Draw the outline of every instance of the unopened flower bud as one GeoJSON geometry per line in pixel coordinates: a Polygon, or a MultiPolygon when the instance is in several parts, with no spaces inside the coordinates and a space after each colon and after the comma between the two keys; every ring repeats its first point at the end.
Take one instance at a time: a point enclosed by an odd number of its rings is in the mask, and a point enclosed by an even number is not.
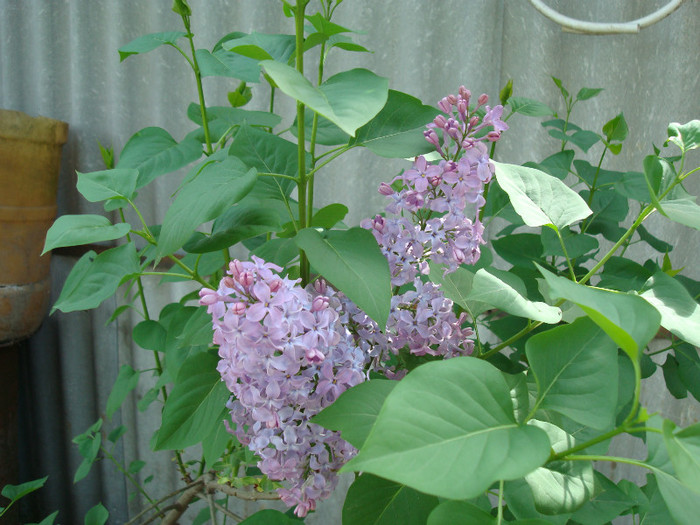
{"type": "Polygon", "coordinates": [[[235,286],[235,282],[233,278],[229,276],[227,276],[222,279],[222,283],[225,287],[230,288],[234,288],[235,286]]]}
{"type": "Polygon", "coordinates": [[[460,86],[459,91],[459,96],[468,104],[471,97],[471,93],[469,89],[468,89],[464,86],[460,86]]]}
{"type": "Polygon", "coordinates": [[[475,116],[472,117],[469,122],[469,128],[472,128],[477,125],[479,121],[479,117],[475,115],[475,116]]]}
{"type": "Polygon", "coordinates": [[[487,135],[487,139],[492,142],[498,141],[499,140],[501,135],[500,132],[494,131],[490,131],[487,135]]]}
{"type": "Polygon", "coordinates": [[[452,94],[451,94],[446,97],[450,104],[453,106],[457,104],[457,100],[458,100],[456,96],[452,94]]]}
{"type": "Polygon", "coordinates": [[[305,353],[306,359],[311,363],[318,363],[323,362],[325,358],[324,354],[315,348],[306,348],[305,353]]]}
{"type": "Polygon", "coordinates": [[[272,292],[276,292],[281,287],[283,283],[280,279],[276,279],[269,283],[270,291],[272,292]]]}
{"type": "Polygon", "coordinates": [[[320,311],[327,308],[329,304],[329,300],[328,297],[322,296],[316,296],[312,302],[312,306],[311,310],[315,312],[320,311]]]}
{"type": "Polygon", "coordinates": [[[452,107],[447,99],[447,97],[445,97],[438,102],[438,106],[443,112],[447,113],[451,113],[452,109],[452,107]]]}
{"type": "Polygon", "coordinates": [[[441,183],[442,179],[443,178],[439,175],[434,175],[429,178],[429,182],[432,186],[436,187],[441,183]]]}
{"type": "Polygon", "coordinates": [[[236,259],[229,263],[229,273],[235,278],[237,278],[240,273],[244,271],[244,267],[241,261],[236,259]]]}
{"type": "Polygon", "coordinates": [[[231,312],[236,315],[240,315],[239,316],[244,314],[246,310],[246,304],[243,302],[234,302],[230,307],[231,312]]]}
{"type": "Polygon", "coordinates": [[[478,106],[480,106],[486,104],[488,101],[488,95],[486,94],[481,94],[478,98],[478,106]]]}
{"type": "Polygon", "coordinates": [[[433,121],[436,126],[440,128],[445,128],[446,124],[447,126],[447,121],[443,115],[439,115],[435,117],[434,121],[433,121]]]}
{"type": "Polygon", "coordinates": [[[253,272],[245,271],[239,274],[237,278],[238,282],[246,288],[251,286],[255,281],[254,276],[252,273],[253,272]]]}
{"type": "Polygon", "coordinates": [[[393,188],[388,184],[386,182],[382,182],[379,187],[378,190],[380,194],[387,196],[392,195],[394,192],[393,188]]]}
{"type": "Polygon", "coordinates": [[[327,287],[327,283],[324,278],[320,278],[313,282],[314,289],[320,294],[325,295],[327,287]]]}
{"type": "Polygon", "coordinates": [[[216,290],[213,290],[208,288],[204,288],[199,291],[199,298],[200,296],[199,304],[205,306],[209,306],[214,304],[219,301],[219,296],[216,290]]]}

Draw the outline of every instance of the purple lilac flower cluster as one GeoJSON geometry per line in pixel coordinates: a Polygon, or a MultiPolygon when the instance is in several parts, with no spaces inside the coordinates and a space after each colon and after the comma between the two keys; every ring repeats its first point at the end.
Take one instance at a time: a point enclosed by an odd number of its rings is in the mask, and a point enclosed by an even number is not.
{"type": "Polygon", "coordinates": [[[420,278],[429,272],[428,261],[445,265],[445,272],[454,271],[461,263],[472,264],[479,260],[483,229],[477,213],[484,204],[483,191],[494,171],[485,143],[496,141],[507,126],[501,119],[503,106],[486,107],[483,119],[474,113],[489,100],[485,95],[479,96],[476,110],[469,111],[470,92],[461,86],[458,95],[445,97],[437,105],[448,115],[436,117],[424,135],[443,158],[433,165],[420,155],[410,168],[391,182],[401,182],[401,190],[382,182],[378,191],[392,200],[385,210],[398,216],[389,219],[380,215],[362,222],[362,226],[372,231],[388,261],[394,287],[405,287],[405,291],[392,297],[390,317],[383,330],[342,293],[331,289],[321,278],[304,290],[296,281],[278,275],[282,268],[253,256],[253,262],[233,261],[218,290],[202,289],[199,304],[206,305],[214,323],[214,343],[219,345],[219,372],[233,396],[228,405],[235,427],[231,432],[261,458],[258,467],[272,480],[286,480],[290,485],[278,490],[280,497],[302,517],[315,508],[316,502],[329,496],[337,482],[337,470],[357,452],[336,433],[309,422],[309,418],[336,400],[343,391],[365,380],[369,369],[399,380],[407,372],[389,363],[403,350],[417,356],[430,355],[448,358],[473,352],[472,329],[464,326],[466,315],[455,316],[452,300],[447,299],[436,284],[420,278]],[[474,220],[467,217],[467,207],[474,220]]]}
{"type": "Polygon", "coordinates": [[[301,288],[298,281],[279,276],[280,267],[253,256],[253,262],[233,261],[217,290],[203,289],[200,293],[200,303],[207,306],[214,324],[214,343],[219,345],[220,360],[218,370],[234,396],[228,405],[235,427],[232,431],[242,444],[246,445],[262,459],[257,466],[271,479],[289,481],[291,485],[278,491],[282,500],[290,506],[296,505],[295,513],[302,517],[315,508],[316,501],[328,497],[337,483],[337,470],[355,454],[355,449],[335,433],[309,422],[311,417],[330,404],[346,389],[364,381],[367,358],[339,320],[339,300],[325,295],[325,284],[321,282],[308,290],[301,288]]]}

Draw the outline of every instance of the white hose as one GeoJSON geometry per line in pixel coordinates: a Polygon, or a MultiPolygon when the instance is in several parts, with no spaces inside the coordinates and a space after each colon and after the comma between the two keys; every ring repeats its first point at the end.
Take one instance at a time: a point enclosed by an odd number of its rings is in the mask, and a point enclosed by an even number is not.
{"type": "Polygon", "coordinates": [[[569,32],[587,34],[622,34],[637,33],[642,29],[652,25],[666,17],[680,7],[684,0],[672,0],[662,8],[651,14],[633,21],[620,23],[592,22],[577,20],[563,15],[546,5],[540,0],[529,0],[533,7],[546,17],[562,26],[562,29],[569,32]]]}

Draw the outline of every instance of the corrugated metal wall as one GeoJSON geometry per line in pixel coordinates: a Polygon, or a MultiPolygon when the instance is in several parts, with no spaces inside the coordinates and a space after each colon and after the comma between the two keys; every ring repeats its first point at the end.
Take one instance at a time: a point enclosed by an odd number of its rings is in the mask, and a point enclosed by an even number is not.
{"type": "MultiPolygon", "coordinates": [[[[636,35],[591,36],[567,33],[535,11],[525,0],[346,0],[337,11],[337,23],[366,32],[356,38],[375,52],[370,55],[337,53],[326,74],[361,65],[390,78],[391,86],[431,103],[465,83],[474,93],[487,92],[495,98],[501,86],[512,77],[517,95],[536,98],[556,107],[559,93],[548,76],[555,75],[574,91],[583,86],[606,88],[599,97],[575,110],[574,121],[594,131],[622,110],[631,130],[622,154],[610,161],[614,169],[640,170],[643,157],[665,138],[666,125],[672,121],[684,122],[700,115],[700,2],[688,0],[668,18],[636,35]]],[[[116,49],[143,33],[181,29],[178,17],[170,12],[171,0],[0,0],[0,107],[63,120],[70,124],[70,138],[64,149],[58,213],[101,212],[100,206],[86,204],[75,191],[75,172],[102,169],[97,142],[120,149],[131,134],[146,126],[162,126],[180,140],[191,128],[184,113],[186,103],[196,100],[196,91],[181,57],[173,49],[163,48],[120,64],[116,49]]],[[[23,352],[24,476],[50,475],[50,481],[35,501],[39,515],[60,507],[62,523],[82,523],[82,514],[100,498],[108,507],[116,524],[126,520],[129,488],[107,463],[75,488],[71,478],[80,459],[69,440],[99,417],[120,364],[148,358],[127,344],[131,320],[105,325],[114,304],[108,304],[93,312],[52,316],[23,352]]],[[[374,158],[365,152],[351,152],[343,162],[318,176],[318,205],[338,200],[351,207],[350,225],[384,206],[374,187],[395,174],[400,164],[374,158]]],[[[200,47],[210,47],[228,31],[293,32],[292,22],[280,16],[279,0],[193,0],[193,29],[200,47]]],[[[663,0],[551,0],[547,3],[565,14],[585,20],[624,21],[638,18],[665,4],[663,0]]],[[[516,162],[540,159],[552,152],[552,144],[535,119],[513,118],[511,130],[499,146],[500,160],[516,162]]],[[[669,241],[684,240],[673,261],[698,280],[699,234],[662,220],[650,221],[650,230],[669,241]]],[[[148,446],[148,438],[158,419],[156,412],[137,413],[134,402],[120,416],[133,431],[117,453],[128,461],[148,446]]],[[[148,220],[161,220],[173,182],[161,179],[138,198],[148,220]]],[[[158,493],[165,493],[178,482],[168,455],[163,453],[147,472],[161,474],[158,493]]],[[[689,422],[699,419],[698,404],[657,401],[667,415],[689,422]]],[[[221,103],[237,81],[205,78],[205,91],[209,104],[221,103]]],[[[58,292],[75,258],[57,255],[53,261],[54,295],[58,292]]],[[[339,523],[337,504],[318,514],[316,523],[339,523]]],[[[155,297],[153,308],[168,301],[167,297],[155,297]]],[[[263,96],[254,103],[256,109],[266,109],[263,96]]],[[[280,100],[277,107],[289,110],[291,103],[280,100]]],[[[654,392],[646,393],[651,402],[661,398],[654,392]]],[[[700,194],[697,179],[690,188],[700,194]]],[[[633,253],[642,260],[648,255],[640,251],[633,253]]]]}

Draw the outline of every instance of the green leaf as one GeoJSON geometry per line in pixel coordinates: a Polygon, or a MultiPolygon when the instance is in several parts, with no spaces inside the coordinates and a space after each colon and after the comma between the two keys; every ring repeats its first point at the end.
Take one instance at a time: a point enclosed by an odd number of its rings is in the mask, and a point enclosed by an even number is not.
{"type": "Polygon", "coordinates": [[[700,120],[696,119],[685,124],[673,123],[669,124],[668,129],[668,142],[672,142],[678,146],[684,153],[692,149],[697,148],[700,143],[700,120]]]}
{"type": "Polygon", "coordinates": [[[138,170],[134,169],[112,169],[108,170],[86,173],[77,172],[78,179],[77,184],[78,191],[90,202],[99,202],[105,200],[117,199],[120,200],[133,199],[135,195],[136,183],[139,176],[138,170]]]}
{"type": "Polygon", "coordinates": [[[299,255],[297,246],[293,238],[275,238],[265,242],[259,247],[250,252],[268,262],[271,262],[285,268],[289,262],[299,255]]]}
{"type": "Polygon", "coordinates": [[[65,313],[78,310],[85,310],[96,308],[106,299],[115,293],[123,278],[140,271],[138,257],[134,245],[129,243],[105,251],[98,255],[94,251],[90,251],[81,257],[71,271],[64,285],[60,295],[51,311],[60,310],[65,313]]]}
{"type": "Polygon", "coordinates": [[[691,393],[696,400],[700,401],[700,356],[698,356],[698,350],[689,344],[684,343],[674,348],[675,356],[679,366],[678,371],[681,380],[686,389],[691,393]]]}
{"type": "Polygon", "coordinates": [[[570,513],[558,515],[544,515],[536,509],[534,497],[530,486],[522,479],[505,482],[505,500],[508,506],[508,510],[520,521],[514,522],[523,525],[532,523],[533,524],[564,525],[569,523],[570,513]]]}
{"type": "Polygon", "coordinates": [[[680,481],[689,487],[700,487],[700,424],[697,423],[686,428],[675,431],[676,426],[671,420],[664,420],[663,425],[663,433],[665,445],[677,476],[680,481]]]}
{"type": "Polygon", "coordinates": [[[513,112],[519,113],[528,116],[546,116],[554,114],[554,111],[545,104],[535,100],[524,97],[512,97],[508,100],[508,104],[511,108],[513,112]]]}
{"type": "Polygon", "coordinates": [[[312,227],[330,229],[345,218],[349,210],[345,205],[338,203],[334,203],[324,207],[313,214],[311,222],[312,227]]]}
{"type": "Polygon", "coordinates": [[[205,166],[197,177],[184,185],[175,200],[166,213],[158,241],[157,256],[162,257],[172,253],[182,246],[190,237],[197,226],[221,215],[231,206],[242,199],[253,187],[257,179],[255,168],[247,169],[244,164],[233,156],[221,162],[213,162],[205,166]]]}
{"type": "Polygon", "coordinates": [[[603,88],[590,88],[584,87],[579,90],[576,96],[576,101],[581,101],[590,99],[596,96],[603,91],[603,88]]]}
{"type": "Polygon", "coordinates": [[[345,293],[354,303],[383,328],[386,324],[390,310],[391,290],[389,267],[374,238],[369,231],[357,227],[346,230],[327,231],[323,233],[311,228],[300,230],[295,238],[296,245],[305,252],[312,266],[334,286],[345,293]]]}
{"type": "Polygon", "coordinates": [[[700,230],[700,207],[695,202],[695,197],[686,198],[671,200],[664,200],[662,213],[670,219],[674,221],[695,229],[700,230]]]}
{"type": "Polygon", "coordinates": [[[553,76],[551,77],[553,81],[560,90],[561,93],[565,100],[569,97],[569,92],[565,89],[561,80],[553,76]]]}
{"type": "Polygon", "coordinates": [[[628,132],[627,124],[622,113],[621,113],[609,121],[603,126],[602,130],[608,141],[609,142],[615,141],[620,143],[626,139],[628,132]]]}
{"type": "MultiPolygon", "coordinates": [[[[565,228],[561,233],[569,259],[577,259],[599,248],[599,243],[597,239],[590,235],[572,232],[569,228],[565,228]]],[[[542,230],[541,239],[544,251],[542,255],[549,256],[563,256],[565,255],[559,239],[554,230],[547,228],[542,230]]]]}
{"type": "MultiPolygon", "coordinates": [[[[273,128],[281,122],[281,117],[273,113],[262,111],[245,110],[237,107],[217,106],[210,106],[206,108],[207,119],[210,125],[218,121],[227,127],[240,126],[246,124],[251,126],[268,127],[273,128]]],[[[199,104],[192,103],[188,106],[187,113],[188,118],[198,125],[202,126],[202,121],[201,112],[199,104]]]]}
{"type": "Polygon", "coordinates": [[[700,305],[692,298],[683,285],[663,272],[656,272],[645,284],[641,296],[658,310],[661,315],[661,325],[680,338],[700,348],[700,305]]]}
{"type": "Polygon", "coordinates": [[[107,521],[109,517],[109,513],[105,507],[99,502],[98,504],[91,508],[86,514],[84,520],[84,525],[104,525],[107,521]]]}
{"type": "Polygon", "coordinates": [[[642,203],[646,203],[650,202],[649,192],[644,174],[640,172],[626,172],[614,184],[614,189],[626,198],[635,200],[642,203]]]}
{"type": "Polygon", "coordinates": [[[530,167],[543,171],[563,181],[568,176],[574,156],[574,150],[563,150],[548,157],[539,163],[527,163],[523,166],[530,167]]]}
{"type": "Polygon", "coordinates": [[[76,471],[73,480],[74,484],[86,477],[89,473],[92,465],[97,458],[101,446],[102,436],[99,430],[102,424],[102,420],[100,419],[84,433],[74,438],[72,441],[78,445],[79,453],[84,458],[76,471]]]}
{"type": "Polygon", "coordinates": [[[616,518],[633,506],[633,500],[614,483],[603,475],[596,471],[594,473],[597,490],[593,497],[574,513],[571,518],[573,521],[582,525],[602,525],[607,523],[616,518]]]}
{"type": "Polygon", "coordinates": [[[355,69],[337,74],[331,77],[317,88],[293,68],[275,61],[265,61],[261,63],[267,73],[284,93],[314,110],[328,119],[350,135],[354,136],[357,129],[368,122],[380,111],[387,101],[388,81],[365,69],[355,69]]]}
{"type": "Polygon", "coordinates": [[[109,442],[116,443],[127,431],[127,427],[123,425],[120,425],[113,430],[109,433],[107,438],[109,442]]]}
{"type": "Polygon", "coordinates": [[[344,466],[342,470],[364,471],[410,486],[422,492],[452,499],[463,499],[477,496],[497,480],[519,478],[543,464],[549,455],[549,441],[542,429],[518,425],[515,419],[509,389],[500,371],[488,363],[472,357],[458,357],[452,359],[427,363],[416,368],[394,388],[387,398],[360,453],[344,466]]]}
{"type": "Polygon", "coordinates": [[[663,210],[658,199],[658,195],[662,192],[672,176],[672,171],[668,163],[659,157],[654,155],[649,155],[643,160],[644,173],[651,201],[663,214],[663,210]]]}
{"type": "MultiPolygon", "coordinates": [[[[331,146],[343,144],[347,144],[350,140],[350,136],[329,120],[318,114],[316,134],[316,143],[319,144],[331,146]]],[[[311,141],[313,128],[313,119],[316,114],[309,108],[305,106],[305,142],[311,141]]],[[[296,117],[289,131],[296,137],[298,137],[298,122],[296,117]]]]}
{"type": "Polygon", "coordinates": [[[700,514],[700,492],[696,486],[692,488],[685,485],[673,477],[660,470],[654,470],[654,474],[656,478],[660,492],[666,504],[671,515],[678,525],[695,525],[700,514]]]}
{"type": "Polygon", "coordinates": [[[432,511],[427,521],[427,525],[496,525],[496,518],[475,505],[464,501],[456,501],[444,501],[432,511]]]}
{"type": "Polygon", "coordinates": [[[205,253],[225,249],[247,239],[271,232],[279,231],[281,227],[278,213],[273,209],[262,207],[260,201],[252,199],[248,202],[243,201],[232,207],[218,218],[213,225],[211,235],[200,238],[192,238],[183,246],[188,253],[205,253]]]}
{"type": "Polygon", "coordinates": [[[260,80],[260,68],[256,60],[219,48],[212,52],[205,49],[196,49],[195,54],[202,77],[218,76],[234,78],[251,83],[258,83],[260,80]]]}
{"type": "MultiPolygon", "coordinates": [[[[234,137],[234,141],[229,150],[229,155],[236,157],[249,167],[264,173],[276,173],[286,175],[290,177],[298,177],[298,150],[297,145],[282,138],[249,126],[242,126],[234,137]]],[[[287,178],[265,176],[260,177],[252,193],[259,198],[287,198],[295,186],[295,182],[287,178]]],[[[308,154],[306,166],[310,165],[311,158],[308,154]]]]}
{"type": "Polygon", "coordinates": [[[111,419],[113,415],[120,407],[128,394],[137,386],[140,374],[127,364],[121,366],[117,378],[108,398],[106,406],[106,416],[111,419]]]}
{"type": "Polygon", "coordinates": [[[634,361],[638,360],[639,355],[657,332],[660,325],[660,314],[648,303],[640,297],[619,292],[599,289],[575,283],[563,277],[559,277],[538,266],[550,289],[550,296],[566,299],[576,304],[618,344],[630,357],[634,361]]]}
{"type": "Polygon", "coordinates": [[[538,386],[538,394],[535,407],[556,411],[578,422],[599,430],[609,430],[615,422],[618,385],[617,348],[605,332],[586,317],[578,319],[571,324],[557,327],[538,334],[527,340],[526,353],[538,386]],[[590,410],[593,405],[597,410],[590,410]]]}
{"type": "Polygon", "coordinates": [[[187,138],[178,143],[168,132],[161,128],[155,127],[148,127],[138,132],[131,137],[122,150],[117,167],[123,169],[137,169],[139,174],[136,184],[136,188],[142,187],[161,175],[175,171],[200,158],[202,154],[201,144],[193,138],[187,138]]]}
{"type": "Polygon", "coordinates": [[[294,35],[276,34],[269,34],[253,32],[253,33],[232,40],[228,40],[221,45],[223,49],[239,54],[252,59],[258,62],[268,60],[274,60],[286,64],[295,52],[296,44],[294,35]]]}
{"type": "Polygon", "coordinates": [[[637,228],[637,232],[642,240],[651,246],[651,247],[660,252],[665,253],[669,252],[673,250],[673,245],[659,239],[650,234],[646,228],[642,224],[637,228]]]}
{"type": "Polygon", "coordinates": [[[298,525],[299,521],[288,517],[283,513],[279,511],[271,509],[263,509],[255,513],[238,524],[241,525],[298,525]]]}
{"type": "Polygon", "coordinates": [[[343,438],[358,449],[362,447],[374,424],[385,399],[398,383],[396,381],[377,379],[373,379],[361,383],[343,392],[334,403],[325,408],[311,419],[312,422],[330,430],[340,431],[343,438]]]}
{"type": "Polygon", "coordinates": [[[131,226],[125,223],[121,223],[114,225],[103,215],[64,215],[58,218],[47,232],[46,239],[42,255],[50,250],[60,247],[80,245],[118,239],[129,233],[131,226]]]}
{"type": "Polygon", "coordinates": [[[186,36],[186,32],[175,31],[171,32],[162,32],[143,35],[123,46],[119,48],[120,62],[132,55],[145,53],[153,50],[163,45],[171,45],[175,46],[177,41],[181,38],[186,36]]]}
{"type": "Polygon", "coordinates": [[[344,32],[354,32],[352,30],[334,23],[325,18],[320,12],[314,14],[305,16],[308,21],[311,22],[316,31],[329,37],[344,32]]]}
{"type": "Polygon", "coordinates": [[[40,522],[36,524],[27,524],[30,525],[53,525],[57,516],[58,516],[59,512],[60,511],[56,511],[49,515],[40,522]]]}
{"type": "Polygon", "coordinates": [[[209,466],[213,466],[219,459],[225,451],[228,444],[232,438],[231,434],[227,430],[223,422],[213,427],[213,428],[209,435],[202,440],[202,453],[206,463],[209,466]]]}
{"type": "Polygon", "coordinates": [[[350,144],[356,146],[363,146],[380,156],[391,158],[403,158],[412,157],[433,151],[434,147],[425,140],[423,133],[426,124],[432,121],[439,112],[436,108],[424,105],[418,99],[400,91],[389,90],[387,102],[378,114],[366,124],[357,130],[357,134],[350,144]]]}
{"type": "Polygon", "coordinates": [[[461,268],[451,274],[443,275],[443,271],[439,267],[431,268],[430,279],[441,284],[446,296],[470,311],[474,316],[490,308],[497,308],[516,316],[535,320],[550,324],[557,324],[561,319],[561,309],[543,303],[530,301],[524,297],[515,289],[497,275],[498,271],[494,270],[479,269],[473,276],[472,281],[464,273],[469,271],[461,268]]]}
{"type": "MultiPolygon", "coordinates": [[[[591,131],[583,130],[578,130],[568,137],[569,142],[579,147],[582,151],[587,152],[594,145],[600,141],[600,137],[595,133],[591,131]]],[[[611,151],[613,146],[610,146],[611,151]]]]}
{"type": "MultiPolygon", "coordinates": [[[[595,489],[594,473],[592,463],[588,461],[557,461],[548,463],[546,467],[541,467],[526,475],[524,479],[532,491],[535,507],[539,512],[548,515],[571,513],[579,508],[592,497],[595,489]]],[[[561,453],[575,446],[576,442],[571,436],[561,429],[549,423],[538,421],[532,421],[533,425],[545,431],[550,439],[552,449],[554,453],[561,453]]]]}
{"type": "Polygon", "coordinates": [[[651,272],[643,266],[635,262],[623,257],[611,257],[605,264],[603,271],[600,275],[601,279],[597,286],[603,288],[610,288],[625,292],[633,290],[635,291],[640,290],[651,276],[651,272]]]}
{"type": "Polygon", "coordinates": [[[530,269],[533,268],[533,262],[539,261],[543,252],[543,248],[540,239],[540,235],[529,233],[520,233],[508,235],[492,241],[493,247],[497,254],[512,265],[530,269]]]}
{"type": "Polygon", "coordinates": [[[342,525],[393,525],[397,524],[408,525],[425,525],[431,510],[437,506],[439,502],[437,497],[424,494],[400,484],[368,474],[363,474],[357,478],[348,490],[343,508],[342,517],[342,525]]]}
{"type": "Polygon", "coordinates": [[[231,395],[216,368],[219,358],[215,351],[194,355],[187,359],[181,368],[174,387],[168,398],[163,410],[162,422],[154,450],[171,449],[183,449],[196,444],[207,438],[214,426],[221,424],[227,413],[226,402],[231,395]]]}
{"type": "Polygon", "coordinates": [[[134,342],[144,349],[164,352],[167,333],[162,324],[154,320],[144,320],[137,324],[132,331],[132,337],[134,342]]]}
{"type": "Polygon", "coordinates": [[[12,485],[10,484],[6,485],[2,488],[1,495],[14,502],[27,495],[43,487],[49,476],[42,478],[30,481],[17,485],[12,485]]]}
{"type": "Polygon", "coordinates": [[[496,177],[502,189],[508,194],[515,209],[527,225],[533,227],[545,225],[550,225],[561,229],[589,216],[592,212],[581,197],[562,182],[556,178],[534,169],[515,165],[494,162],[496,169],[496,177]]]}

